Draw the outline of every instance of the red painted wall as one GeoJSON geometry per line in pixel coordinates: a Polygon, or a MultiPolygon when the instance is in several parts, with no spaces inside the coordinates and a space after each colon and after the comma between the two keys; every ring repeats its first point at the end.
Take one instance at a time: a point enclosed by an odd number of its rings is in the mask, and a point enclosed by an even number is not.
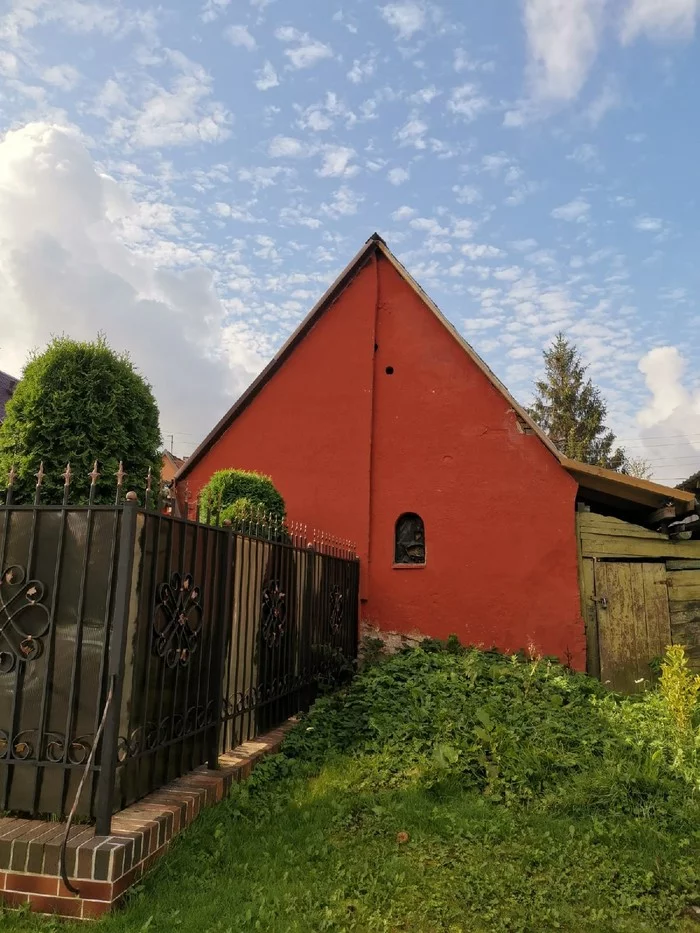
{"type": "Polygon", "coordinates": [[[507,402],[387,260],[380,256],[361,271],[254,400],[187,477],[194,492],[219,468],[234,466],[270,473],[287,501],[290,517],[356,541],[362,561],[363,618],[387,630],[443,637],[455,632],[462,642],[513,650],[531,645],[538,651],[569,659],[577,668],[585,669],[585,638],[580,612],[575,535],[575,483],[536,436],[522,434],[507,402]],[[394,524],[401,512],[416,511],[425,522],[427,558],[425,567],[393,568],[394,524]]]}

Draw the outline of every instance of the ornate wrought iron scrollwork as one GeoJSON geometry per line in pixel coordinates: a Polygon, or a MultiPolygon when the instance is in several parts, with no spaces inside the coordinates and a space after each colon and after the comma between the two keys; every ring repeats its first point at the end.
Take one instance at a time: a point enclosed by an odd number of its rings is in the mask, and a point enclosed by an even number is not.
{"type": "Polygon", "coordinates": [[[344,599],[344,593],[342,587],[338,584],[333,584],[330,591],[330,614],[329,619],[330,629],[333,634],[337,634],[340,630],[343,621],[344,599]]]}
{"type": "Polygon", "coordinates": [[[10,740],[8,732],[0,731],[0,759],[44,761],[53,764],[61,764],[65,759],[68,763],[79,765],[85,763],[90,753],[94,737],[88,734],[67,739],[64,734],[46,731],[40,744],[38,728],[19,732],[10,740]]]}
{"type": "Polygon", "coordinates": [[[262,636],[269,647],[274,647],[279,644],[286,630],[287,616],[287,609],[286,594],[282,588],[279,580],[271,580],[264,587],[262,593],[262,636]]]}
{"type": "Polygon", "coordinates": [[[164,583],[159,586],[156,606],[153,619],[154,651],[171,668],[178,666],[186,667],[198,649],[201,631],[203,610],[200,604],[200,588],[194,585],[193,577],[189,574],[183,577],[178,573],[173,573],[170,583],[164,583]]]}
{"type": "Polygon", "coordinates": [[[43,603],[45,588],[43,582],[33,579],[27,579],[27,570],[19,565],[12,565],[4,570],[0,578],[0,674],[9,673],[14,670],[18,662],[34,661],[41,653],[43,644],[41,640],[50,629],[50,611],[43,603]]]}

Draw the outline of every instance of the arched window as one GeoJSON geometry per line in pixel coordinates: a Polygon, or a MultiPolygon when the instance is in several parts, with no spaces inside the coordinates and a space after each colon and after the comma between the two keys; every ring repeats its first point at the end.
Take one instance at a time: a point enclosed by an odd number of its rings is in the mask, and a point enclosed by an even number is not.
{"type": "Polygon", "coordinates": [[[423,520],[416,513],[404,513],[398,518],[395,528],[395,555],[394,559],[396,564],[425,564],[425,534],[423,520]]]}

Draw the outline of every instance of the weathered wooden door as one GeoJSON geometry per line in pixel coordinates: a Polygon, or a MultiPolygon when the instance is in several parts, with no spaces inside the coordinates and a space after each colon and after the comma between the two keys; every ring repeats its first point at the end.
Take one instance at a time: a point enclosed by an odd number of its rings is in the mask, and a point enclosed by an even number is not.
{"type": "Polygon", "coordinates": [[[649,662],[663,654],[665,649],[671,642],[669,603],[666,568],[664,563],[629,563],[613,561],[595,561],[595,589],[601,681],[615,690],[630,693],[644,689],[644,682],[650,680],[649,662]]]}
{"type": "Polygon", "coordinates": [[[691,666],[697,671],[700,671],[700,560],[669,560],[667,564],[671,625],[673,642],[684,646],[691,666]]]}

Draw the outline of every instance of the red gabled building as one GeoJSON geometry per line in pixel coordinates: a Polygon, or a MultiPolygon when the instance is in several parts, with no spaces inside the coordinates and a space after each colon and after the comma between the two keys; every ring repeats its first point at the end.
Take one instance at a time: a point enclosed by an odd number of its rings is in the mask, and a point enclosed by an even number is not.
{"type": "Polygon", "coordinates": [[[180,469],[176,480],[180,496],[187,486],[192,499],[216,470],[232,466],[269,473],[285,498],[290,517],[354,541],[361,561],[362,619],[388,632],[445,637],[455,632],[463,642],[514,650],[528,647],[569,660],[575,667],[585,668],[585,639],[579,599],[575,521],[576,480],[566,471],[555,448],[397,260],[376,234],[369,240],[271,362],[180,469]]]}

